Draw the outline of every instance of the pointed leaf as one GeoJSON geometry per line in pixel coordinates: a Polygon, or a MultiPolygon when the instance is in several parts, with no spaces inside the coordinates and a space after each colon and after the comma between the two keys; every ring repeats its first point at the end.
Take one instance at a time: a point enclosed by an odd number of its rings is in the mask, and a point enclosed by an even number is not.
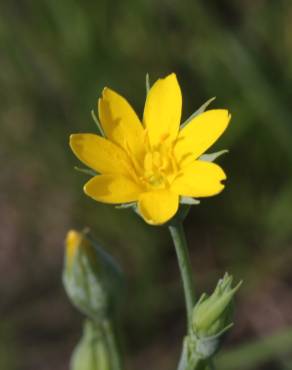
{"type": "Polygon", "coordinates": [[[101,125],[98,119],[97,118],[95,113],[94,110],[91,110],[91,115],[96,125],[98,130],[98,134],[104,137],[105,135],[101,125]]]}
{"type": "Polygon", "coordinates": [[[182,129],[183,128],[194,118],[205,111],[208,106],[217,98],[215,97],[213,97],[206,102],[198,109],[183,123],[182,124],[180,128],[182,129]]]}
{"type": "Polygon", "coordinates": [[[200,160],[208,162],[212,162],[222,155],[229,152],[227,151],[229,150],[223,150],[216,152],[212,153],[208,153],[204,154],[201,156],[200,156],[199,160],[200,160]]]}
{"type": "Polygon", "coordinates": [[[97,174],[94,170],[86,168],[82,168],[75,166],[74,168],[76,171],[84,173],[91,176],[96,176],[97,174]]]}
{"type": "Polygon", "coordinates": [[[127,203],[121,204],[117,206],[115,206],[116,209],[120,209],[135,208],[136,206],[136,202],[130,202],[132,203],[127,203]]]}
{"type": "Polygon", "coordinates": [[[180,199],[180,203],[183,204],[192,205],[196,205],[200,203],[200,201],[191,197],[186,197],[182,196],[180,199]]]}
{"type": "Polygon", "coordinates": [[[149,73],[147,73],[146,76],[146,96],[149,92],[150,88],[150,80],[149,73]]]}

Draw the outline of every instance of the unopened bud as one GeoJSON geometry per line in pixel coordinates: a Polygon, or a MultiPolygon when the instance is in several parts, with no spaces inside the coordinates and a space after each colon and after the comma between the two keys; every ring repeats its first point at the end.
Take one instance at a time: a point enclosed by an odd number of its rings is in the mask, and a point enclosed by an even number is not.
{"type": "Polygon", "coordinates": [[[209,296],[204,293],[200,298],[193,310],[192,327],[196,340],[196,350],[205,358],[212,356],[217,350],[220,343],[220,338],[233,324],[231,320],[232,312],[233,298],[242,283],[240,281],[233,289],[232,286],[233,277],[226,273],[223,278],[219,280],[213,293],[209,296]]]}
{"type": "Polygon", "coordinates": [[[63,283],[68,296],[73,304],[82,312],[89,317],[97,320],[101,320],[108,316],[110,310],[115,309],[121,293],[122,285],[122,281],[121,272],[111,257],[105,252],[87,234],[72,230],[67,233],[66,243],[65,262],[63,274],[63,283]]]}

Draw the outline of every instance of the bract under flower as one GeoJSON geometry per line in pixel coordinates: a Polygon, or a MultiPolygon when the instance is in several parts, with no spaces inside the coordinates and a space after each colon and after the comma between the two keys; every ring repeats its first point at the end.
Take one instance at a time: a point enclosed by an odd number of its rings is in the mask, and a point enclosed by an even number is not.
{"type": "Polygon", "coordinates": [[[80,160],[99,174],[87,182],[84,187],[85,193],[97,201],[113,204],[120,204],[132,202],[137,202],[139,212],[147,223],[157,225],[165,223],[175,215],[179,206],[180,197],[207,197],[215,195],[222,191],[224,187],[221,181],[227,179],[224,171],[217,165],[211,162],[200,160],[199,157],[219,138],[226,128],[230,120],[230,115],[227,110],[221,109],[209,110],[198,115],[189,121],[187,125],[180,130],[182,103],[181,91],[175,73],[155,82],[147,95],[144,111],[143,122],[141,122],[129,103],[120,95],[108,88],[104,89],[98,104],[99,119],[106,138],[91,134],[74,134],[70,136],[70,145],[74,153],[80,160]]]}

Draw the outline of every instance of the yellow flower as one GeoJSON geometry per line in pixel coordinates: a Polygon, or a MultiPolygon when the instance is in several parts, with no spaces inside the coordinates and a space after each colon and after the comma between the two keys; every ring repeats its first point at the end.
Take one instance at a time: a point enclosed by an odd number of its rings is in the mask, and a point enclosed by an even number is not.
{"type": "Polygon", "coordinates": [[[226,128],[230,120],[230,115],[227,110],[217,109],[204,112],[191,119],[189,123],[180,129],[180,124],[182,105],[182,95],[176,76],[173,72],[164,79],[160,79],[152,86],[147,95],[142,123],[128,102],[121,96],[109,88],[105,88],[98,102],[98,111],[100,121],[105,137],[87,133],[83,134],[73,134],[70,138],[70,146],[77,157],[84,163],[98,173],[84,185],[84,191],[87,195],[100,202],[114,204],[137,202],[138,211],[147,223],[157,225],[165,223],[175,215],[179,206],[179,202],[182,197],[192,197],[196,198],[212,196],[221,192],[224,186],[221,182],[226,176],[222,169],[217,165],[208,161],[200,160],[200,156],[218,139],[226,128]]]}

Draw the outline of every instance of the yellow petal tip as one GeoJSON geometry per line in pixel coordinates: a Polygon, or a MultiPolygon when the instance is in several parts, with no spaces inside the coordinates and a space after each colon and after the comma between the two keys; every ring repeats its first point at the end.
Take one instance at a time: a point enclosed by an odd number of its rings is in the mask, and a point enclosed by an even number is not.
{"type": "Polygon", "coordinates": [[[76,138],[76,136],[79,134],[71,134],[69,137],[69,144],[72,150],[74,149],[73,147],[76,141],[75,142],[76,138]]]}
{"type": "Polygon", "coordinates": [[[87,181],[86,185],[85,183],[83,187],[83,191],[86,195],[90,196],[88,192],[88,185],[87,187],[88,183],[87,181]]]}

